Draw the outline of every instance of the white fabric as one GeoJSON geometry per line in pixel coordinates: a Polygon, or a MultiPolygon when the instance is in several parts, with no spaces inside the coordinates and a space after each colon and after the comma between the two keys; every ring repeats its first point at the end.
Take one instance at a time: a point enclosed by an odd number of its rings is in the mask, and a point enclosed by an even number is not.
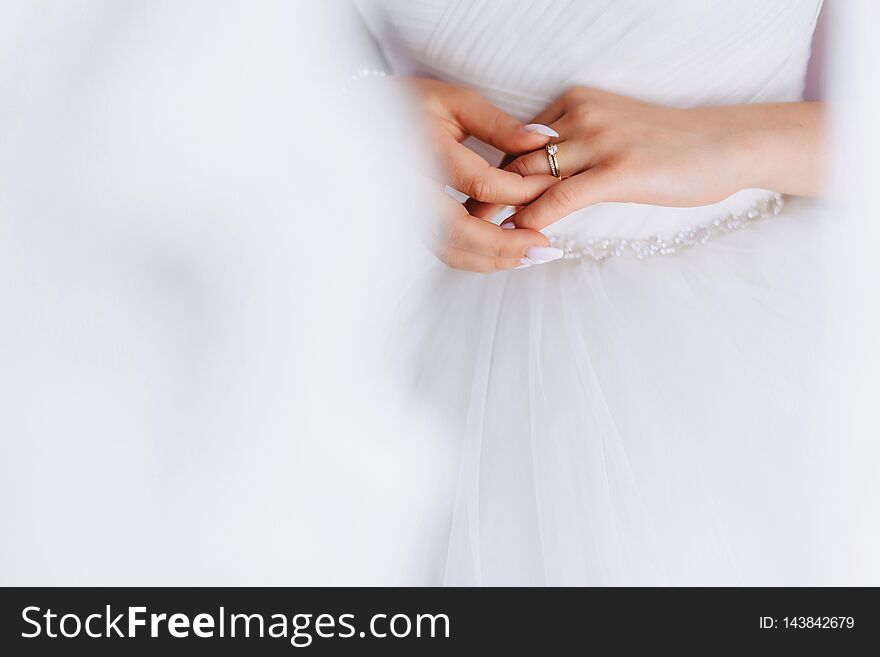
{"type": "Polygon", "coordinates": [[[346,3],[221,0],[4,0],[0,8],[0,434],[0,585],[393,585],[427,581],[423,557],[441,542],[425,535],[418,519],[432,517],[453,464],[448,447],[404,407],[379,351],[408,272],[406,228],[419,181],[390,166],[376,166],[376,154],[413,160],[417,134],[392,99],[370,94],[369,84],[340,95],[363,56],[348,57],[353,35],[368,36],[346,3]],[[384,198],[384,189],[402,185],[394,199],[384,198]]]}
{"type": "MultiPolygon", "coordinates": [[[[547,0],[521,2],[421,0],[380,2],[386,10],[387,24],[376,32],[390,58],[402,72],[432,76],[473,87],[494,103],[526,122],[571,86],[592,86],[658,103],[682,107],[744,103],[796,101],[802,98],[812,35],[821,3],[817,0],[770,2],[762,0],[725,1],[602,0],[569,3],[547,0]]],[[[742,209],[766,194],[746,189],[719,204],[697,208],[674,208],[604,204],[576,213],[545,232],[580,239],[605,236],[641,238],[712,220],[728,211],[742,209]]],[[[492,148],[472,140],[473,148],[496,163],[502,156],[492,148]]]]}
{"type": "MultiPolygon", "coordinates": [[[[413,299],[401,340],[404,362],[414,371],[417,390],[445,413],[461,441],[460,473],[444,579],[447,584],[805,584],[818,581],[817,524],[810,519],[816,493],[817,443],[809,425],[822,351],[822,210],[816,202],[794,199],[778,217],[684,252],[648,260],[618,259],[600,264],[561,262],[488,276],[451,271],[436,264],[413,299]]],[[[571,85],[588,85],[676,106],[799,100],[819,1],[478,2],[402,0],[383,2],[385,22],[375,34],[398,67],[474,87],[515,116],[526,120],[571,85]]],[[[719,205],[685,210],[634,205],[601,205],[579,212],[546,231],[579,237],[650,235],[717,218],[727,209],[745,207],[758,192],[746,191],[719,205]]]]}

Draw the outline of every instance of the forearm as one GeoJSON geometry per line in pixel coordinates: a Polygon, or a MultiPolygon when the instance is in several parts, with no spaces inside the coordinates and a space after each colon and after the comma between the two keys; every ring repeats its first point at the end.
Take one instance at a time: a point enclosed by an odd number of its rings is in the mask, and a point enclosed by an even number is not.
{"type": "Polygon", "coordinates": [[[711,108],[709,122],[721,135],[723,150],[735,165],[735,174],[738,178],[738,186],[742,188],[765,188],[788,194],[807,196],[818,196],[822,190],[824,138],[824,104],[819,102],[788,103],[744,105],[711,108]]]}

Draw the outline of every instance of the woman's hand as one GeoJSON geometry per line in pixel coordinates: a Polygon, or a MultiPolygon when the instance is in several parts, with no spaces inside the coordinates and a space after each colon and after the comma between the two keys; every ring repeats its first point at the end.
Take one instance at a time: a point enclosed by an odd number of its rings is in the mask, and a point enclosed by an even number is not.
{"type": "Polygon", "coordinates": [[[441,190],[437,190],[436,207],[441,210],[442,220],[433,238],[433,250],[439,259],[452,268],[475,272],[487,273],[545,263],[563,257],[563,250],[550,246],[548,238],[540,232],[528,229],[514,229],[513,223],[507,222],[501,226],[471,215],[463,204],[441,190]]]}
{"type": "MultiPolygon", "coordinates": [[[[741,189],[753,187],[800,195],[813,195],[819,192],[822,109],[821,103],[789,103],[766,105],[744,105],[689,109],[670,108],[588,88],[575,88],[562,96],[535,119],[559,132],[557,161],[564,179],[511,218],[517,227],[539,230],[579,209],[604,201],[673,206],[698,206],[720,201],[741,189]]],[[[505,168],[522,176],[550,173],[546,150],[540,149],[511,161],[505,168]]],[[[490,215],[495,209],[481,203],[471,209],[478,217],[490,215]]]]}
{"type": "MultiPolygon", "coordinates": [[[[404,81],[414,94],[429,137],[445,174],[443,182],[474,199],[502,205],[522,205],[536,199],[557,180],[546,173],[525,176],[495,167],[460,142],[470,135],[507,153],[524,153],[543,147],[556,133],[541,125],[525,126],[500,110],[472,90],[429,79],[409,78],[404,81]]],[[[550,247],[548,238],[536,231],[526,229],[516,230],[511,222],[502,228],[489,221],[471,215],[464,205],[440,190],[438,185],[436,204],[444,219],[434,232],[432,246],[438,258],[452,268],[485,273],[546,262],[562,256],[562,250],[550,247]]]]}
{"type": "Polygon", "coordinates": [[[557,181],[545,171],[524,176],[512,171],[506,171],[490,165],[487,161],[461,143],[470,135],[506,153],[524,153],[544,147],[551,138],[559,135],[545,126],[534,124],[526,126],[497,108],[473,90],[426,78],[404,78],[404,82],[415,97],[417,108],[446,178],[443,182],[473,199],[485,202],[517,206],[529,203],[557,181]]]}

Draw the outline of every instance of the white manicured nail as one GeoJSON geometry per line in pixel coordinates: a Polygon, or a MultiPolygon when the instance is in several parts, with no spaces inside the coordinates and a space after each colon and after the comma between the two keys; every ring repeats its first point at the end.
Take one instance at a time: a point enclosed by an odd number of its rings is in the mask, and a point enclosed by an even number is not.
{"type": "Polygon", "coordinates": [[[562,249],[554,247],[529,247],[525,253],[526,257],[533,260],[550,261],[559,259],[563,257],[564,253],[562,249]]]}
{"type": "Polygon", "coordinates": [[[501,228],[505,230],[511,230],[516,228],[514,222],[510,221],[506,221],[500,225],[501,228]]]}
{"type": "Polygon", "coordinates": [[[515,269],[521,269],[528,268],[532,266],[531,264],[521,264],[521,265],[514,268],[515,269]]]}
{"type": "Polygon", "coordinates": [[[546,125],[540,124],[529,124],[524,126],[524,130],[530,132],[535,133],[554,138],[558,138],[559,134],[554,130],[546,125]]]}
{"type": "Polygon", "coordinates": [[[552,261],[548,260],[542,260],[534,259],[526,257],[521,259],[522,266],[528,266],[544,264],[552,261]]]}

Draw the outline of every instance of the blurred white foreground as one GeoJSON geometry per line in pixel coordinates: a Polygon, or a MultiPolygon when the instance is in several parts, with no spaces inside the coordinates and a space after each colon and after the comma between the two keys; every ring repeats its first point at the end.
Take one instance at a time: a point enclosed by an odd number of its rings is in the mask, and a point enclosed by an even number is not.
{"type": "Polygon", "coordinates": [[[880,60],[880,4],[871,0],[837,0],[825,3],[830,11],[829,66],[829,96],[834,101],[830,131],[834,140],[834,194],[838,209],[828,250],[834,259],[834,280],[830,281],[834,303],[829,319],[833,342],[831,369],[828,374],[827,406],[818,410],[826,434],[825,479],[820,484],[827,502],[821,510],[827,541],[825,553],[829,555],[827,584],[880,586],[880,396],[880,259],[876,256],[880,239],[880,204],[877,164],[880,159],[880,87],[877,83],[877,71],[880,60]]]}
{"type": "Polygon", "coordinates": [[[348,53],[343,3],[136,1],[27,2],[0,5],[0,429],[0,585],[89,584],[416,584],[436,581],[444,539],[429,532],[442,512],[450,466],[447,442],[429,433],[396,396],[380,350],[406,278],[412,246],[405,237],[416,193],[410,170],[393,163],[415,158],[413,134],[395,105],[374,106],[363,89],[341,97],[347,78],[364,62],[362,53],[348,53]]]}

